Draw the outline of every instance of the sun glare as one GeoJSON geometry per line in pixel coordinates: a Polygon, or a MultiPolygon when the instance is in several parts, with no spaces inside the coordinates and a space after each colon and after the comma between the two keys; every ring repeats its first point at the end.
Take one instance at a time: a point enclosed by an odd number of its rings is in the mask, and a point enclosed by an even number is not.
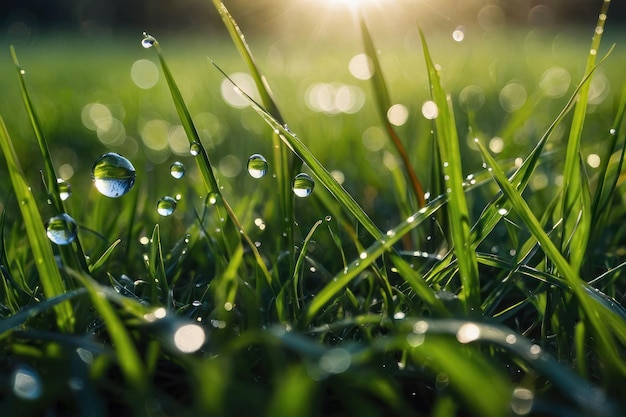
{"type": "Polygon", "coordinates": [[[340,8],[347,8],[353,11],[357,11],[355,10],[362,9],[374,5],[381,0],[319,0],[322,2],[330,6],[340,8]]]}

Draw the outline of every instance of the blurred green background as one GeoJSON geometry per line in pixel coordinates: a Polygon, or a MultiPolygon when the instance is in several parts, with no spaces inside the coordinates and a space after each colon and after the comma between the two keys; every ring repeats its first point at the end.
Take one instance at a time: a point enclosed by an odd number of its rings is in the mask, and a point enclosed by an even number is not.
{"type": "MultiPolygon", "coordinates": [[[[582,76],[600,1],[462,1],[428,1],[338,0],[248,1],[238,0],[226,3],[244,33],[290,127],[384,229],[398,222],[391,181],[397,181],[400,164],[375,112],[358,25],[352,14],[357,3],[370,27],[390,90],[398,132],[406,145],[419,176],[428,179],[432,123],[422,115],[422,104],[429,99],[418,25],[424,29],[436,62],[441,65],[445,84],[454,98],[461,136],[467,134],[465,173],[480,170],[480,157],[470,149],[474,135],[486,139],[499,158],[509,162],[527,153],[559,111],[582,76]],[[478,131],[467,131],[470,119],[478,131]]],[[[59,174],[83,194],[96,193],[90,185],[90,166],[99,155],[110,150],[131,158],[138,172],[137,184],[148,202],[165,194],[186,193],[183,185],[169,177],[169,165],[178,159],[187,165],[190,179],[197,178],[185,137],[153,52],[140,46],[144,29],[158,38],[226,192],[239,197],[252,192],[274,192],[272,180],[254,181],[244,172],[247,159],[253,152],[271,156],[270,131],[210,63],[209,57],[246,90],[252,82],[211,3],[197,0],[175,1],[94,2],[61,0],[55,1],[3,1],[0,54],[0,110],[21,155],[36,154],[34,137],[21,101],[16,74],[9,55],[9,44],[15,44],[59,174]]],[[[584,147],[586,153],[596,155],[594,132],[606,132],[612,120],[616,94],[621,90],[623,49],[620,45],[595,77],[584,147]]],[[[610,10],[601,56],[622,35],[619,24],[622,4],[610,10]]],[[[33,185],[40,184],[41,160],[25,156],[21,158],[33,185]]],[[[538,199],[560,180],[547,174],[531,184],[538,199]]],[[[72,201],[79,213],[90,213],[92,197],[72,201]]],[[[0,196],[9,196],[8,182],[1,183],[0,196]]],[[[559,131],[551,145],[557,148],[565,132],[559,131]]],[[[553,172],[558,160],[547,163],[546,173],[553,172]]]]}

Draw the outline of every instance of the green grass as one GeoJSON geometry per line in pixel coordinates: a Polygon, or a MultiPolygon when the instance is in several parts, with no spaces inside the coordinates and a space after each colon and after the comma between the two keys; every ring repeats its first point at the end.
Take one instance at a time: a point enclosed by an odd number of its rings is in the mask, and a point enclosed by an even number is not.
{"type": "MultiPolygon", "coordinates": [[[[623,305],[625,240],[622,167],[626,145],[626,88],[621,77],[622,45],[610,46],[610,19],[599,18],[590,48],[575,32],[508,31],[480,39],[478,28],[468,28],[464,42],[414,27],[406,47],[382,36],[366,17],[354,19],[354,44],[326,49],[272,45],[247,37],[221,1],[212,2],[225,25],[224,38],[181,38],[153,33],[146,48],[123,36],[96,50],[86,40],[60,47],[55,38],[13,48],[0,70],[0,143],[5,163],[0,164],[1,239],[0,264],[0,415],[140,416],[245,415],[486,416],[525,415],[622,416],[626,409],[620,386],[626,378],[626,309],[623,305]],[[91,163],[107,151],[121,153],[137,168],[134,187],[119,199],[100,196],[90,180],[91,163]],[[362,93],[364,106],[355,113],[317,112],[305,103],[310,86],[320,82],[362,93]],[[48,218],[75,219],[79,232],[68,245],[52,244],[45,233],[48,218]],[[129,78],[130,67],[139,59],[149,60],[161,76],[152,88],[140,90],[129,78]],[[220,88],[242,88],[235,72],[246,72],[258,91],[241,94],[247,107],[231,108],[221,97],[220,88]],[[375,73],[370,80],[355,80],[346,69],[351,56],[368,53],[375,73]],[[269,160],[268,174],[258,180],[246,174],[247,157],[258,152],[269,160]],[[314,179],[313,194],[303,199],[292,194],[292,178],[303,171],[314,179]],[[392,125],[386,110],[394,103],[404,103],[410,111],[405,125],[392,125]],[[155,205],[162,196],[171,196],[177,207],[169,217],[158,216],[155,205]],[[548,80],[547,70],[558,66],[571,80],[563,86],[548,80]],[[57,181],[62,176],[72,182],[72,197],[63,201],[57,181]],[[438,117],[428,121],[420,112],[427,99],[437,105],[438,117]],[[185,176],[175,180],[168,167],[177,160],[185,165],[185,176]],[[125,132],[111,143],[112,126],[125,132]],[[515,105],[522,85],[527,99],[515,105]],[[325,62],[322,68],[309,65],[316,59],[325,62]],[[89,108],[102,112],[89,120],[89,108]]],[[[60,231],[72,232],[72,222],[60,231]]]]}

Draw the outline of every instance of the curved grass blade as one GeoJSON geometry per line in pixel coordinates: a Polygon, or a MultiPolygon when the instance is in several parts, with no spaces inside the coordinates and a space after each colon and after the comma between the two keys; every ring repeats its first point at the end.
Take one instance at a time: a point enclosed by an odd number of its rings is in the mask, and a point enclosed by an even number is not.
{"type": "MultiPolygon", "coordinates": [[[[563,254],[569,247],[569,258],[572,269],[578,273],[585,259],[592,222],[591,204],[588,198],[588,184],[580,164],[580,145],[588,104],[591,85],[591,78],[583,84],[579,94],[579,98],[575,107],[567,144],[563,177],[563,190],[562,207],[563,229],[561,247],[563,254]]],[[[597,53],[599,49],[610,0],[604,0],[592,40],[590,51],[587,57],[586,72],[590,72],[595,65],[597,53]]]]}
{"type": "Polygon", "coordinates": [[[297,258],[292,279],[291,282],[293,289],[295,307],[296,311],[300,310],[301,306],[301,301],[304,296],[301,286],[302,284],[300,280],[301,275],[302,271],[301,271],[303,263],[306,257],[306,253],[308,245],[318,227],[322,224],[322,220],[318,220],[311,228],[304,240],[301,247],[299,256],[297,258]]]}
{"type": "MultiPolygon", "coordinates": [[[[4,120],[0,116],[0,147],[3,151],[12,185],[18,201],[24,224],[44,293],[47,298],[53,298],[66,292],[66,285],[57,266],[50,242],[47,238],[45,229],[42,223],[40,214],[35,203],[35,199],[26,181],[11,139],[5,125],[4,120]]],[[[71,332],[75,323],[75,319],[71,304],[66,301],[54,306],[59,328],[67,332],[71,332]]]]}
{"type": "MultiPolygon", "coordinates": [[[[89,294],[94,307],[104,321],[116,353],[116,357],[128,387],[129,394],[132,393],[137,396],[132,403],[137,415],[144,415],[148,390],[148,380],[146,377],[146,372],[138,352],[133,343],[131,336],[118,316],[106,296],[106,289],[100,287],[100,285],[87,275],[78,271],[69,270],[70,275],[80,282],[89,294]]],[[[129,298],[126,302],[130,302],[129,298]]]]}
{"type": "Polygon", "coordinates": [[[458,341],[464,343],[485,342],[497,345],[509,351],[524,361],[539,374],[547,377],[550,382],[582,409],[591,414],[609,417],[617,417],[619,413],[616,403],[608,399],[604,393],[597,387],[582,379],[568,368],[560,363],[528,339],[513,332],[507,327],[500,325],[452,319],[424,319],[416,320],[408,319],[400,323],[403,329],[411,333],[423,336],[424,342],[428,341],[429,335],[440,334],[455,335],[458,341]]]}
{"type": "Polygon", "coordinates": [[[611,309],[589,297],[585,289],[584,282],[579,278],[578,274],[567,261],[549,237],[518,190],[509,182],[504,173],[480,141],[476,140],[476,144],[484,160],[491,169],[492,174],[504,194],[510,201],[513,209],[538,241],[547,257],[553,262],[556,268],[578,300],[581,309],[584,313],[584,317],[588,322],[596,337],[596,342],[604,360],[610,364],[612,370],[622,375],[626,375],[626,366],[621,359],[612,334],[618,335],[623,341],[626,330],[626,323],[611,309]]]}
{"type": "Polygon", "coordinates": [[[5,333],[17,328],[22,325],[28,320],[46,311],[63,302],[77,297],[86,293],[85,288],[81,288],[61,294],[52,298],[47,299],[41,302],[30,305],[22,309],[10,317],[0,320],[0,340],[5,333]]]}
{"type": "Polygon", "coordinates": [[[387,114],[391,106],[390,97],[376,50],[373,41],[363,17],[361,15],[360,24],[364,47],[367,56],[371,59],[374,69],[373,76],[371,77],[373,88],[375,95],[375,102],[380,118],[384,125],[386,130],[403,162],[406,173],[418,203],[418,207],[422,207],[425,205],[424,190],[422,185],[417,176],[404,146],[388,119],[387,114]]]}
{"type": "Polygon", "coordinates": [[[457,257],[459,266],[459,273],[463,288],[461,294],[466,311],[475,311],[480,305],[480,285],[476,255],[471,243],[469,210],[467,204],[463,182],[462,161],[451,99],[446,95],[438,72],[431,58],[424,34],[419,30],[430,83],[431,95],[439,110],[439,114],[435,121],[437,143],[442,161],[444,178],[449,196],[448,201],[448,218],[454,251],[457,257]]]}

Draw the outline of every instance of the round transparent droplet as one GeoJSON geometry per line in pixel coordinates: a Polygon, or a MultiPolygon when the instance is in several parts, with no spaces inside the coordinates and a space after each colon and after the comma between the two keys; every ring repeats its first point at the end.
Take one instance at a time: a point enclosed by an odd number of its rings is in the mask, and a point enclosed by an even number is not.
{"type": "Polygon", "coordinates": [[[92,177],[95,185],[99,192],[107,197],[116,198],[124,195],[131,190],[135,182],[136,174],[135,169],[129,160],[119,154],[110,152],[100,156],[94,163],[92,170],[92,177]]]}
{"type": "Polygon", "coordinates": [[[248,160],[247,167],[248,172],[251,177],[256,178],[261,178],[265,176],[268,170],[268,164],[266,158],[259,154],[252,154],[248,160]]]}
{"type": "Polygon", "coordinates": [[[143,34],[144,38],[142,39],[141,44],[144,48],[150,48],[156,43],[156,39],[152,36],[144,32],[143,34]]]}
{"type": "Polygon", "coordinates": [[[195,142],[190,145],[190,153],[192,156],[196,156],[200,153],[201,147],[201,146],[199,143],[195,142]]]}
{"type": "Polygon", "coordinates": [[[175,161],[170,167],[170,173],[173,178],[177,179],[181,179],[185,174],[185,168],[184,164],[178,161],[175,161]]]}
{"type": "Polygon", "coordinates": [[[168,196],[163,196],[157,203],[157,212],[162,216],[166,217],[172,215],[176,209],[177,203],[176,199],[172,197],[168,196]]]}
{"type": "Polygon", "coordinates": [[[59,197],[64,201],[68,199],[71,195],[72,194],[71,187],[70,183],[60,178],[57,179],[57,180],[59,192],[59,197]]]}
{"type": "Polygon", "coordinates": [[[48,238],[54,243],[58,245],[66,245],[74,241],[77,235],[77,225],[73,218],[64,213],[50,218],[46,224],[46,233],[48,238]]]}
{"type": "Polygon", "coordinates": [[[313,192],[314,186],[314,180],[308,174],[304,173],[299,173],[294,179],[292,185],[292,189],[295,195],[302,198],[307,197],[313,192]]]}
{"type": "Polygon", "coordinates": [[[12,389],[15,395],[20,399],[33,401],[39,399],[43,392],[42,382],[40,377],[36,371],[30,368],[23,366],[19,366],[13,373],[11,380],[12,389]]]}

